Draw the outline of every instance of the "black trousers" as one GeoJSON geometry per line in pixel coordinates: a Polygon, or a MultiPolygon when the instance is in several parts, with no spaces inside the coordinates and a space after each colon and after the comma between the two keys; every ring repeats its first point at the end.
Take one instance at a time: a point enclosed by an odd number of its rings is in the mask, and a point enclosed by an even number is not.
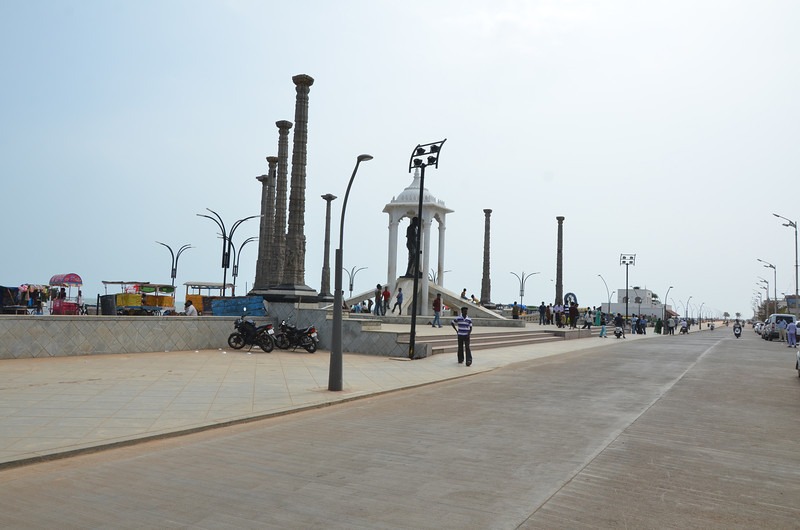
{"type": "Polygon", "coordinates": [[[459,364],[465,360],[465,352],[466,354],[466,363],[471,365],[472,361],[472,356],[470,346],[470,335],[458,335],[458,351],[457,356],[459,364]]]}

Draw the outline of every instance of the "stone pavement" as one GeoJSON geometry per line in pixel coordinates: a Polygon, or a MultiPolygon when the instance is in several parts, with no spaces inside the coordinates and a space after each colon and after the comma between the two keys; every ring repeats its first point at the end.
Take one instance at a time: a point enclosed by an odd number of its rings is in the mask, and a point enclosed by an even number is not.
{"type": "MultiPolygon", "coordinates": [[[[314,354],[274,350],[270,353],[239,351],[229,349],[7,360],[0,361],[0,468],[9,467],[152,439],[176,435],[273,416],[488,371],[513,363],[598,346],[598,337],[476,351],[474,365],[468,368],[455,362],[455,355],[445,354],[414,361],[358,354],[343,354],[344,391],[328,392],[329,351],[320,351],[314,354]]],[[[453,333],[449,328],[433,329],[423,325],[418,328],[418,341],[429,335],[453,333]]],[[[628,341],[658,336],[649,334],[644,336],[628,335],[628,341]]]]}

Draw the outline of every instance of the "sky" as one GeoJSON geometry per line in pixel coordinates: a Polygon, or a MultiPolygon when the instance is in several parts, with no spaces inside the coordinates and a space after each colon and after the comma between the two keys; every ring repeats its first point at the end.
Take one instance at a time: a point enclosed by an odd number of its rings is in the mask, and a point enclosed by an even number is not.
{"type": "MultiPolygon", "coordinates": [[[[751,315],[754,297],[766,294],[759,278],[769,281],[770,298],[796,292],[795,234],[774,213],[796,221],[800,123],[800,3],[790,1],[490,0],[323,1],[187,0],[93,1],[0,0],[0,190],[4,199],[0,285],[47,283],[52,274],[80,273],[86,298],[103,293],[102,280],[170,283],[170,254],[157,240],[174,247],[192,244],[179,260],[177,283],[222,280],[218,228],[196,214],[216,210],[229,228],[238,219],[260,213],[261,184],[254,178],[267,172],[266,157],[277,155],[277,120],[294,120],[294,74],[310,74],[306,211],[306,284],[319,290],[324,255],[325,193],[334,193],[332,240],[335,248],[342,197],[359,153],[375,157],[360,166],[347,206],[343,251],[345,269],[367,267],[355,276],[356,292],[387,281],[388,217],[381,209],[412,182],[408,160],[414,146],[447,138],[437,168],[426,171],[426,188],[448,207],[444,286],[480,296],[483,261],[484,208],[491,208],[491,299],[501,304],[520,299],[518,274],[534,273],[525,284],[524,303],[552,302],[555,296],[557,216],[564,216],[564,292],[574,292],[583,307],[607,301],[607,292],[626,288],[620,253],[637,255],[628,272],[630,285],[652,290],[680,310],[751,315]]],[[[237,294],[253,286],[258,245],[253,242],[242,249],[237,294]]],[[[251,219],[236,229],[234,246],[258,234],[258,221],[251,219]]],[[[404,269],[405,249],[401,239],[398,270],[404,269]]]]}

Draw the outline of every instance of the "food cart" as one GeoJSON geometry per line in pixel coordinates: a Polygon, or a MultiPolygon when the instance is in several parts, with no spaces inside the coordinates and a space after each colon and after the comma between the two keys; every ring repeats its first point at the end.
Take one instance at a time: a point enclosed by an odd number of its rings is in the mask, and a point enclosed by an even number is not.
{"type": "Polygon", "coordinates": [[[79,289],[82,285],[82,279],[77,273],[68,273],[55,275],[51,277],[49,282],[50,302],[50,313],[54,315],[72,315],[81,314],[81,306],[82,300],[78,300],[78,296],[73,297],[71,291],[73,287],[79,289]]]}
{"type": "Polygon", "coordinates": [[[174,311],[174,286],[167,284],[155,284],[148,282],[116,281],[102,281],[106,294],[110,285],[120,286],[121,292],[116,294],[114,300],[116,308],[115,312],[119,315],[161,315],[168,311],[174,311]]]}
{"type": "Polygon", "coordinates": [[[212,314],[211,301],[218,298],[223,298],[220,296],[212,296],[212,291],[224,292],[227,288],[233,288],[233,284],[229,283],[225,284],[214,282],[187,282],[184,284],[186,287],[185,301],[191,301],[197,310],[201,313],[212,314]],[[204,296],[203,291],[207,291],[204,296]]]}

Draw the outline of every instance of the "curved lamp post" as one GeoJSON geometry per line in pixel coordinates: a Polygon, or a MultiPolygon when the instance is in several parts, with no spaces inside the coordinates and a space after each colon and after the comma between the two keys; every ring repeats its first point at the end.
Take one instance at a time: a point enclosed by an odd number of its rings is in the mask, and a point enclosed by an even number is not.
{"type": "Polygon", "coordinates": [[[522,306],[524,294],[525,284],[528,278],[533,275],[541,273],[539,272],[530,273],[526,275],[524,271],[519,275],[513,272],[510,273],[515,276],[519,280],[520,286],[519,294],[520,296],[520,311],[522,306]]]}
{"type": "Polygon", "coordinates": [[[173,252],[173,249],[168,245],[164,243],[156,241],[156,243],[160,244],[168,249],[171,255],[171,284],[174,288],[177,271],[178,262],[180,255],[186,250],[190,248],[194,248],[190,244],[186,244],[182,246],[178,249],[177,253],[173,252]]]}
{"type": "Polygon", "coordinates": [[[611,297],[609,289],[607,284],[605,280],[601,274],[597,274],[603,282],[605,286],[607,292],[608,304],[608,308],[607,310],[609,315],[611,314],[611,310],[610,306],[611,302],[611,297]]]}
{"type": "Polygon", "coordinates": [[[782,219],[786,221],[786,223],[782,223],[783,226],[793,228],[795,233],[795,295],[796,297],[800,295],[799,291],[798,280],[798,229],[797,222],[790,220],[787,218],[774,213],[772,214],[776,217],[782,219]]]}
{"type": "Polygon", "coordinates": [[[685,317],[688,321],[689,316],[689,312],[688,314],[689,308],[689,302],[692,298],[692,296],[689,296],[689,297],[684,305],[685,313],[685,317]]]}
{"type": "Polygon", "coordinates": [[[354,281],[356,274],[362,270],[369,268],[367,267],[363,267],[357,268],[354,266],[351,270],[343,269],[348,275],[349,281],[349,286],[350,298],[352,298],[352,294],[354,287],[354,281]]]}
{"type": "Polygon", "coordinates": [[[416,168],[421,169],[417,216],[418,223],[415,241],[415,249],[411,320],[411,325],[408,355],[409,359],[415,359],[416,319],[419,305],[418,301],[419,295],[418,289],[419,285],[421,249],[422,219],[422,213],[424,190],[425,168],[430,165],[437,169],[441,149],[446,139],[440,141],[417,145],[412,154],[409,161],[409,173],[416,168]],[[429,155],[423,160],[424,155],[429,155]]]}
{"type": "Polygon", "coordinates": [[[667,291],[665,295],[663,304],[662,305],[662,324],[666,322],[666,301],[668,300],[668,296],[669,292],[673,287],[674,286],[670,286],[667,291]]]}
{"type": "Polygon", "coordinates": [[[702,329],[702,310],[704,303],[703,301],[700,305],[698,312],[698,329],[702,329]]]}
{"type": "Polygon", "coordinates": [[[247,244],[258,239],[259,238],[254,236],[245,240],[239,247],[238,251],[237,253],[233,247],[233,268],[232,272],[233,282],[232,296],[235,296],[236,279],[238,276],[238,272],[240,259],[243,247],[247,244]]]}
{"type": "Polygon", "coordinates": [[[774,293],[774,298],[773,302],[774,306],[774,313],[778,313],[777,298],[777,278],[776,267],[775,265],[758,258],[756,259],[763,264],[765,268],[769,268],[773,269],[774,275],[773,285],[774,293]]]}
{"type": "Polygon", "coordinates": [[[343,300],[342,296],[343,244],[345,213],[351,187],[361,162],[372,160],[372,155],[362,154],[357,157],[357,161],[347,186],[346,192],[343,200],[340,218],[339,245],[335,252],[335,275],[332,342],[329,371],[328,391],[341,391],[343,386],[342,363],[342,308],[343,300]]]}
{"type": "Polygon", "coordinates": [[[231,255],[233,248],[232,240],[235,230],[245,221],[255,218],[261,217],[261,215],[253,215],[236,221],[231,228],[230,233],[226,232],[225,225],[220,215],[216,212],[208,208],[205,208],[214,215],[214,217],[204,214],[195,214],[198,216],[212,220],[220,228],[222,241],[222,256],[223,280],[221,292],[223,296],[225,295],[227,276],[227,269],[230,267],[231,255]]]}

